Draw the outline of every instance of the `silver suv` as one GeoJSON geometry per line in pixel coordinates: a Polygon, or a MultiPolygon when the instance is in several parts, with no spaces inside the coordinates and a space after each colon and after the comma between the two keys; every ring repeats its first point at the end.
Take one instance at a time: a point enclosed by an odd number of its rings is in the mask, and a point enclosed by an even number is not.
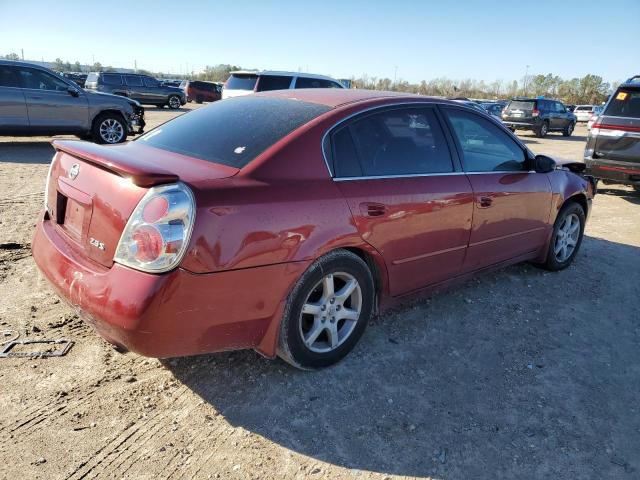
{"type": "Polygon", "coordinates": [[[66,134],[72,134],[84,138],[92,138],[99,143],[119,143],[125,141],[128,135],[142,133],[144,128],[144,109],[137,101],[119,96],[82,90],[74,83],[41,66],[22,62],[0,60],[0,135],[28,136],[66,134]]]}

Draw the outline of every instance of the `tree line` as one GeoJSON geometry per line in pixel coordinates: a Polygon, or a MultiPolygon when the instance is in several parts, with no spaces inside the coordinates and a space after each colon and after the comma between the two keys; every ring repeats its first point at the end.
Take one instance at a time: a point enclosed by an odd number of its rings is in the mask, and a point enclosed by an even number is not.
{"type": "MultiPolygon", "coordinates": [[[[605,101],[610,93],[617,87],[617,83],[607,83],[598,75],[588,74],[581,78],[564,79],[550,73],[529,75],[522,79],[508,81],[498,80],[491,82],[471,79],[455,80],[444,77],[413,83],[402,80],[394,81],[389,78],[370,76],[365,74],[357,78],[351,77],[352,87],[376,90],[388,90],[432,96],[497,99],[507,99],[519,96],[541,96],[558,99],[568,104],[598,104],[605,101]]],[[[242,69],[238,65],[219,64],[205,67],[203,71],[189,75],[169,74],[138,69],[138,73],[150,74],[158,78],[178,78],[220,82],[226,81],[232,71],[242,69]]],[[[52,67],[55,71],[81,71],[81,64],[77,61],[73,63],[56,58],[52,67]]],[[[102,66],[100,62],[95,62],[90,71],[117,71],[112,66],[102,66]]],[[[19,56],[13,52],[3,58],[11,60],[20,60],[19,56]]]]}

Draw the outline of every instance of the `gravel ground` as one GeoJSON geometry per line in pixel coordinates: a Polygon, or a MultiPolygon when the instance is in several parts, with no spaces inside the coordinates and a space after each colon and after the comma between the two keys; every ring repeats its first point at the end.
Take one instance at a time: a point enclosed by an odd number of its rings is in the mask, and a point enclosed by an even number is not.
{"type": "MultiPolygon", "coordinates": [[[[525,264],[504,269],[374,318],[356,350],[338,366],[316,373],[295,371],[279,360],[269,361],[250,351],[228,353],[163,361],[116,353],[52,293],[30,257],[30,243],[34,222],[42,203],[44,179],[52,151],[46,138],[17,139],[1,138],[0,153],[0,329],[17,331],[24,338],[68,338],[76,343],[65,357],[44,359],[0,359],[0,432],[0,478],[186,478],[262,479],[430,477],[440,479],[532,479],[640,479],[640,316],[637,303],[640,292],[640,196],[624,186],[609,186],[597,196],[583,246],[572,268],[552,274],[525,264]]],[[[587,130],[580,126],[569,140],[555,133],[544,139],[521,135],[535,152],[580,159],[587,130]]],[[[160,124],[176,113],[148,109],[149,124],[160,124]]]]}

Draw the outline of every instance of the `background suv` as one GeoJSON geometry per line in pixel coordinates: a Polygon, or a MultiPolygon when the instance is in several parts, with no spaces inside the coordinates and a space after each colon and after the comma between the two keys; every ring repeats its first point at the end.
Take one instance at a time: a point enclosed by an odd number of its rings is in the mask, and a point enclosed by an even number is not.
{"type": "Polygon", "coordinates": [[[128,97],[137,101],[142,104],[154,105],[162,108],[166,105],[173,109],[177,109],[186,103],[186,95],[180,88],[163,85],[156,79],[147,75],[133,74],[98,72],[93,72],[88,75],[85,84],[86,89],[128,97]]]}
{"type": "Polygon", "coordinates": [[[39,135],[72,134],[85,138],[92,137],[99,143],[119,143],[126,140],[128,134],[142,133],[144,125],[144,110],[137,101],[116,96],[85,91],[73,82],[43,67],[23,62],[7,61],[0,60],[0,131],[0,135],[32,136],[39,135]]]}
{"type": "Polygon", "coordinates": [[[640,192],[640,74],[621,84],[609,100],[589,131],[584,156],[587,172],[597,178],[602,179],[606,182],[621,183],[633,186],[636,190],[640,192]]]}
{"type": "Polygon", "coordinates": [[[297,72],[286,72],[266,71],[262,72],[248,71],[234,71],[230,76],[224,86],[222,93],[222,99],[238,96],[250,94],[254,92],[290,89],[315,88],[345,88],[341,83],[330,77],[312,74],[304,74],[297,72]]]}
{"type": "Polygon", "coordinates": [[[183,80],[180,84],[180,88],[185,92],[188,102],[194,101],[199,104],[205,102],[213,102],[221,99],[221,86],[213,82],[199,81],[193,81],[183,80]]]}
{"type": "Polygon", "coordinates": [[[561,102],[554,100],[531,98],[517,98],[511,100],[507,105],[503,111],[502,118],[503,123],[513,131],[522,129],[533,131],[537,137],[544,137],[548,132],[555,131],[561,131],[564,136],[570,136],[573,132],[577,119],[575,115],[567,110],[561,102]]]}

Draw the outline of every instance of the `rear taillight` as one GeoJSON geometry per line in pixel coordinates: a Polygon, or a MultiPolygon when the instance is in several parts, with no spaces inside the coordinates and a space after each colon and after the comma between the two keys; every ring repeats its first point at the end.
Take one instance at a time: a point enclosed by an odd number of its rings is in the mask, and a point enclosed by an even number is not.
{"type": "Polygon", "coordinates": [[[193,195],[189,188],[181,183],[152,187],[140,202],[129,219],[118,244],[114,258],[115,262],[143,271],[153,273],[159,273],[168,271],[176,267],[184,255],[187,248],[193,227],[195,214],[195,204],[193,195]]]}
{"type": "Polygon", "coordinates": [[[46,180],[44,195],[44,207],[47,212],[51,215],[51,210],[48,204],[49,200],[48,201],[49,195],[49,185],[51,181],[51,176],[54,164],[57,157],[57,152],[53,157],[49,166],[48,172],[46,180]]]}
{"type": "Polygon", "coordinates": [[[503,108],[501,112],[501,115],[504,117],[508,116],[507,115],[507,109],[505,108],[503,108]]]}
{"type": "Polygon", "coordinates": [[[532,111],[532,115],[533,117],[537,117],[539,114],[540,113],[538,109],[536,108],[535,107],[532,111]]]}

